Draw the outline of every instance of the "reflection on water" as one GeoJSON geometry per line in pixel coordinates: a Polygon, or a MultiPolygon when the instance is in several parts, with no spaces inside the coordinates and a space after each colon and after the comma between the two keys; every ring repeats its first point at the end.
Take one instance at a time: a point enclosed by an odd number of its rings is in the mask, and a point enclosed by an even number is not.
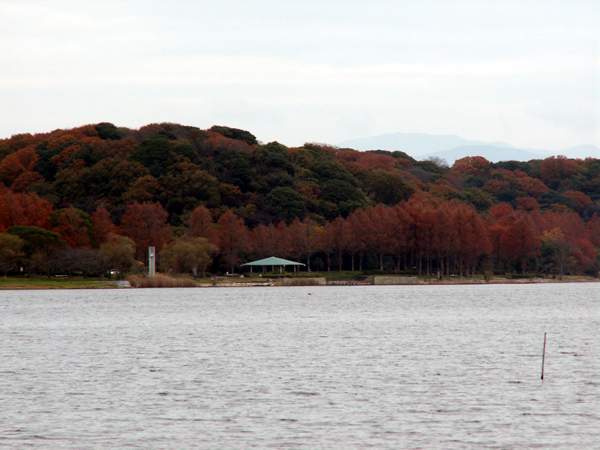
{"type": "Polygon", "coordinates": [[[0,447],[11,448],[285,448],[532,448],[593,448],[600,445],[599,301],[597,283],[541,285],[328,287],[12,292],[0,292],[0,393],[0,447]],[[544,331],[548,333],[544,382],[540,380],[544,331]]]}

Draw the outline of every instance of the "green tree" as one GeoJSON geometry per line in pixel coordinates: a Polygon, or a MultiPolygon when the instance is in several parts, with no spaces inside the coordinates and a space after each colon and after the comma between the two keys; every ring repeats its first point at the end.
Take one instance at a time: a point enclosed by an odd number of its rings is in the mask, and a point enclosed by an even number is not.
{"type": "Polygon", "coordinates": [[[106,242],[100,246],[100,252],[104,254],[109,268],[112,269],[117,270],[120,278],[126,273],[130,271],[135,262],[135,258],[136,246],[133,240],[125,236],[115,235],[111,235],[106,242]]]}
{"type": "Polygon", "coordinates": [[[291,188],[287,187],[279,187],[272,190],[267,196],[267,200],[271,211],[276,218],[289,221],[297,217],[303,218],[306,208],[306,202],[303,196],[291,188]]]}
{"type": "Polygon", "coordinates": [[[404,181],[400,175],[382,170],[377,170],[370,173],[367,177],[364,184],[367,194],[376,202],[392,206],[402,201],[406,200],[416,191],[404,181]]]}
{"type": "Polygon", "coordinates": [[[44,266],[48,268],[48,274],[49,276],[50,258],[52,251],[65,245],[59,234],[47,230],[32,226],[26,226],[18,225],[7,228],[6,233],[19,237],[23,242],[23,250],[25,254],[26,261],[30,271],[34,276],[37,269],[44,266]]]}
{"type": "Polygon", "coordinates": [[[256,145],[257,143],[256,137],[248,131],[240,129],[223,126],[219,126],[215,125],[210,128],[210,132],[211,131],[218,133],[225,137],[232,139],[239,140],[245,142],[249,145],[256,145]]]}
{"type": "Polygon", "coordinates": [[[160,253],[160,265],[163,271],[171,270],[177,273],[187,273],[192,272],[196,277],[201,271],[203,279],[206,275],[206,269],[212,263],[212,258],[218,250],[216,246],[210,243],[204,238],[191,238],[187,236],[182,236],[174,240],[172,244],[164,248],[160,253]]]}
{"type": "Polygon", "coordinates": [[[0,233],[0,270],[4,270],[4,278],[6,281],[6,275],[9,270],[16,268],[19,261],[24,255],[23,249],[24,241],[16,235],[5,233],[0,233]]]}

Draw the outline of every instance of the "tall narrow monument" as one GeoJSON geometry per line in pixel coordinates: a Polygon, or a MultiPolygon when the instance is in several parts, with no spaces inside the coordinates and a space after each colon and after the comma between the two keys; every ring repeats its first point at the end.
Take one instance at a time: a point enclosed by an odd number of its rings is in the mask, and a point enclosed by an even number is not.
{"type": "Polygon", "coordinates": [[[149,262],[148,266],[149,270],[149,275],[150,277],[154,276],[156,272],[155,269],[155,247],[150,245],[149,250],[149,262]]]}

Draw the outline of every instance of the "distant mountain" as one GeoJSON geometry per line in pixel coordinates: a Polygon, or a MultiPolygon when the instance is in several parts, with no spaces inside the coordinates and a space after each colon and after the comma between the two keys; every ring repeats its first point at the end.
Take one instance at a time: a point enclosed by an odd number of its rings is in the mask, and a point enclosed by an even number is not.
{"type": "Polygon", "coordinates": [[[531,152],[526,150],[514,148],[503,148],[491,145],[470,145],[468,146],[460,146],[447,150],[436,152],[421,156],[421,159],[426,159],[432,157],[443,158],[450,166],[457,160],[469,156],[480,156],[491,162],[508,161],[529,161],[535,159],[541,159],[546,157],[546,156],[531,152]]]}
{"type": "Polygon", "coordinates": [[[511,145],[501,142],[470,141],[455,135],[431,135],[420,133],[393,133],[378,136],[349,140],[339,143],[338,146],[352,148],[358,150],[400,150],[418,159],[423,156],[433,153],[452,149],[458,147],[489,145],[501,148],[513,148],[511,145]]]}
{"type": "Polygon", "coordinates": [[[551,155],[562,155],[566,156],[570,158],[577,158],[584,159],[590,157],[600,159],[600,148],[593,145],[582,145],[563,150],[562,152],[551,152],[551,155]]]}
{"type": "Polygon", "coordinates": [[[519,161],[527,161],[561,155],[574,159],[591,157],[600,159],[600,149],[592,145],[582,145],[562,150],[555,151],[531,149],[520,149],[503,142],[470,141],[455,135],[431,135],[420,133],[392,133],[378,136],[349,140],[339,143],[338,146],[342,148],[346,147],[358,150],[387,150],[391,151],[400,150],[417,159],[425,159],[431,157],[436,157],[444,159],[451,165],[458,159],[469,156],[481,156],[493,162],[514,160],[519,161]]]}

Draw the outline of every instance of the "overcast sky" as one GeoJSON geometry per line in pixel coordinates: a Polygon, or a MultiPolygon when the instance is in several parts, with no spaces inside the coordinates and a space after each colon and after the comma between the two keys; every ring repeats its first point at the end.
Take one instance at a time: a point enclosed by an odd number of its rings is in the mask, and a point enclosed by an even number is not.
{"type": "Polygon", "coordinates": [[[459,135],[469,140],[504,141],[518,147],[557,150],[583,144],[600,145],[599,120],[599,86],[600,2],[580,0],[556,1],[421,1],[306,1],[133,1],[80,0],[66,1],[0,1],[0,139],[22,132],[36,133],[106,121],[133,128],[156,122],[172,122],[207,128],[215,124],[247,129],[263,142],[278,141],[291,147],[308,141],[335,144],[348,139],[397,132],[459,135]]]}

